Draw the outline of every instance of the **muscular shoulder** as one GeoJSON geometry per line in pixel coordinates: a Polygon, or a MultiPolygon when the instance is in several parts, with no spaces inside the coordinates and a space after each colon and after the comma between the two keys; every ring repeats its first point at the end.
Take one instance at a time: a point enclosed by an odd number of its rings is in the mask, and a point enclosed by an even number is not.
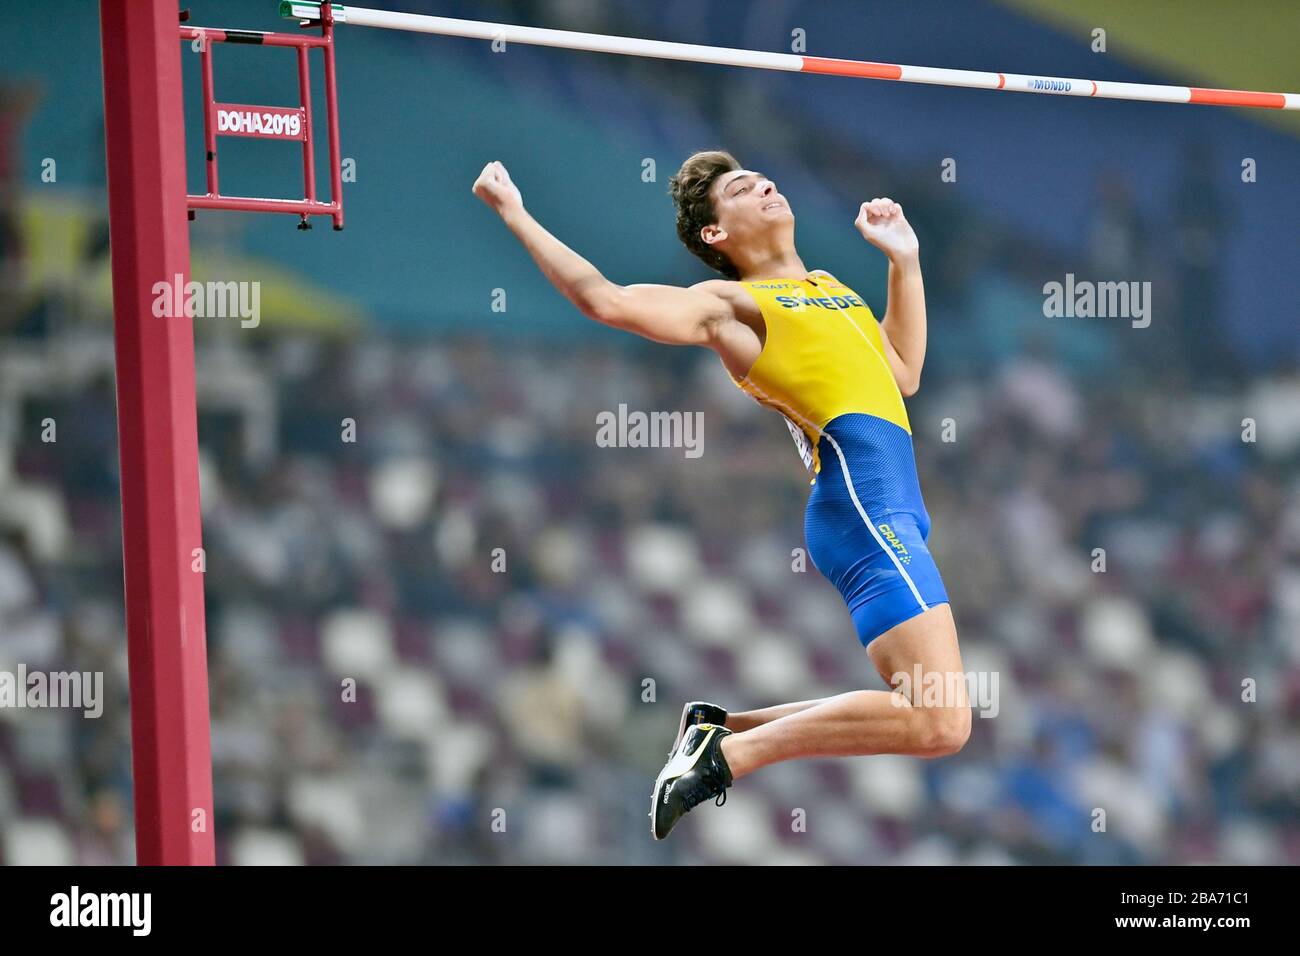
{"type": "Polygon", "coordinates": [[[709,279],[693,284],[690,289],[714,295],[723,298],[729,299],[742,290],[738,281],[722,279],[709,279]]]}
{"type": "Polygon", "coordinates": [[[765,328],[757,302],[739,281],[722,279],[709,279],[696,284],[690,288],[712,295],[728,305],[724,316],[710,325],[709,333],[710,345],[720,356],[724,364],[733,375],[743,376],[756,359],[765,338],[765,328]]]}
{"type": "Polygon", "coordinates": [[[752,297],[739,281],[723,279],[708,279],[692,285],[691,289],[709,294],[725,302],[729,308],[725,318],[731,320],[739,320],[749,325],[758,312],[757,306],[752,297]]]}

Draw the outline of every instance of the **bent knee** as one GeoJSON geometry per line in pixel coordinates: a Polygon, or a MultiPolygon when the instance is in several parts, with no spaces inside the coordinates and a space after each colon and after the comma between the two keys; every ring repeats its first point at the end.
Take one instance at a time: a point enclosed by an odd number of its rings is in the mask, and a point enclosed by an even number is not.
{"type": "Polygon", "coordinates": [[[971,710],[967,707],[961,708],[946,708],[923,711],[921,739],[921,747],[927,755],[936,757],[952,755],[960,751],[969,739],[972,727],[971,710]]]}

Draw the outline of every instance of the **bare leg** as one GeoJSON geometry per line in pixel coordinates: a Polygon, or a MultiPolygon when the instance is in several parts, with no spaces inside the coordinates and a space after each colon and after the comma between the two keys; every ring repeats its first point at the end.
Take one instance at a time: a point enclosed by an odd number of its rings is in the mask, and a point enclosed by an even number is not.
{"type": "Polygon", "coordinates": [[[777,705],[750,711],[732,713],[727,716],[725,723],[726,728],[735,732],[747,731],[769,722],[827,702],[833,698],[818,699],[777,705]]]}
{"type": "Polygon", "coordinates": [[[787,712],[743,731],[737,730],[722,741],[723,754],[736,780],[770,763],[797,758],[891,753],[927,757],[943,756],[960,750],[970,733],[971,715],[954,623],[949,605],[938,605],[879,636],[867,649],[871,660],[893,691],[853,691],[820,701],[802,702],[736,716],[748,718],[774,710],[787,712]],[[949,690],[937,705],[922,706],[923,685],[913,686],[918,665],[923,680],[940,679],[949,690]]]}

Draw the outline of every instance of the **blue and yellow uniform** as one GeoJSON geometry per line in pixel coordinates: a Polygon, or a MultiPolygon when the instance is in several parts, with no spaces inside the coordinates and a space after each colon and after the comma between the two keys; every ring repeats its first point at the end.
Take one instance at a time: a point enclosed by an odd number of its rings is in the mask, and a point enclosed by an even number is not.
{"type": "Polygon", "coordinates": [[[786,419],[807,468],[814,474],[805,516],[805,539],[812,562],[843,594],[863,646],[902,621],[948,600],[939,572],[927,547],[931,521],[922,500],[906,409],[886,357],[878,322],[861,297],[820,269],[804,280],[777,279],[741,282],[757,303],[766,325],[766,338],[760,355],[744,379],[731,379],[761,404],[779,411],[786,419]]]}

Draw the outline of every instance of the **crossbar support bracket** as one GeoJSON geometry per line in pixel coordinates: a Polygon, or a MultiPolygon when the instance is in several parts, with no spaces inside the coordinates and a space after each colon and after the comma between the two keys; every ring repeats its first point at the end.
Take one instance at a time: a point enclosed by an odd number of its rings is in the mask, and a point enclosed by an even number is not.
{"type": "Polygon", "coordinates": [[[297,214],[300,218],[299,229],[309,229],[311,216],[330,216],[336,231],[344,226],[333,31],[335,22],[332,5],[326,1],[316,8],[321,35],[298,34],[179,26],[180,39],[190,42],[201,58],[206,180],[206,193],[187,196],[188,210],[213,209],[297,214]],[[295,106],[267,106],[224,103],[215,100],[213,60],[214,44],[225,42],[296,49],[300,102],[295,106]],[[261,198],[223,195],[220,191],[217,138],[227,136],[301,142],[304,187],[302,199],[261,198]],[[314,47],[323,50],[327,136],[330,171],[330,202],[317,198],[309,53],[314,47]]]}

